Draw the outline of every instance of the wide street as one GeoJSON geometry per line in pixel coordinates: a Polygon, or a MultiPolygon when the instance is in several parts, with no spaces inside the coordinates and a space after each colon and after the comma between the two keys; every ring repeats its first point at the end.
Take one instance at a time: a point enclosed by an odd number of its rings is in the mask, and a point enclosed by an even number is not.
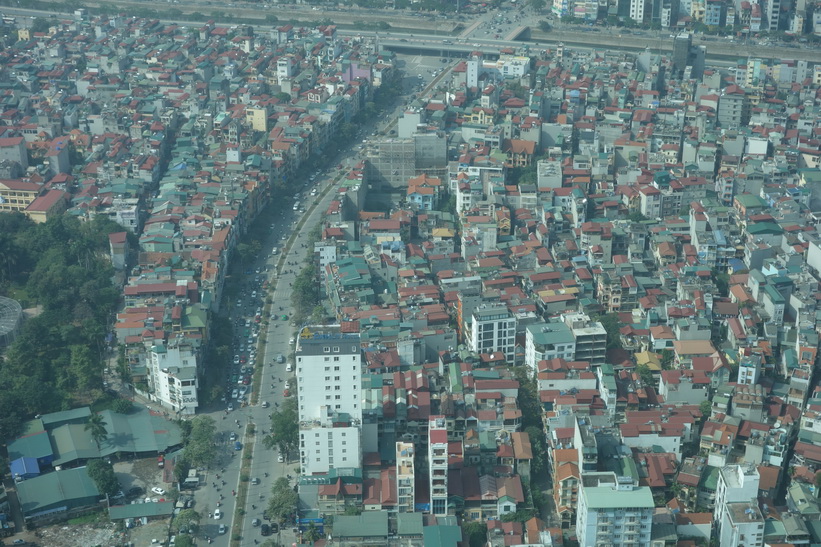
{"type": "MultiPolygon", "coordinates": [[[[423,71],[423,86],[431,81],[430,71],[422,68],[437,66],[424,59],[408,58],[402,96],[398,98],[390,112],[360,128],[357,141],[350,143],[350,149],[340,152],[336,158],[327,158],[324,170],[317,170],[315,180],[294,181],[296,197],[305,209],[305,213],[293,212],[289,201],[271,218],[262,217],[259,221],[266,225],[267,236],[257,259],[247,267],[246,279],[231,281],[245,285],[249,282],[256,286],[257,270],[269,280],[268,293],[261,291],[252,301],[245,290],[240,302],[226,302],[232,323],[240,326],[255,315],[256,310],[268,296],[273,297],[267,317],[260,323],[264,325],[258,336],[265,342],[257,345],[256,366],[262,367],[260,384],[257,402],[228,411],[226,405],[218,405],[201,412],[214,418],[217,425],[218,462],[195,495],[197,511],[203,516],[199,537],[211,537],[214,545],[228,545],[232,534],[240,534],[242,545],[252,545],[265,540],[254,520],[264,523],[263,512],[267,505],[273,482],[278,478],[290,475],[292,484],[296,483],[299,453],[290,454],[280,463],[277,449],[267,449],[262,442],[262,431],[268,432],[271,426],[270,416],[284,401],[285,382],[289,383],[291,397],[297,396],[294,374],[286,371],[286,363],[276,363],[276,357],[281,354],[289,361],[293,347],[288,341],[296,334],[297,326],[292,324],[291,285],[304,264],[308,253],[314,253],[308,246],[309,232],[320,222],[331,201],[337,199],[338,181],[357,160],[357,152],[372,133],[386,131],[399,113],[410,95],[419,85],[415,70],[423,71]],[[240,489],[240,462],[247,454],[251,455],[248,490],[240,523],[235,521],[236,500],[232,494],[240,489]],[[222,519],[209,518],[217,507],[217,502],[221,502],[222,519]],[[235,432],[242,443],[242,451],[235,450],[235,442],[229,438],[235,432]],[[255,435],[246,435],[248,424],[254,424],[255,435]],[[220,524],[226,524],[227,534],[218,534],[220,524]],[[318,191],[316,196],[309,195],[314,187],[318,191]],[[289,320],[281,320],[282,315],[287,315],[289,320]],[[275,247],[279,253],[271,255],[275,247]]],[[[294,529],[287,528],[271,536],[284,545],[295,541],[294,529]]],[[[246,401],[252,402],[249,391],[246,401]]]]}

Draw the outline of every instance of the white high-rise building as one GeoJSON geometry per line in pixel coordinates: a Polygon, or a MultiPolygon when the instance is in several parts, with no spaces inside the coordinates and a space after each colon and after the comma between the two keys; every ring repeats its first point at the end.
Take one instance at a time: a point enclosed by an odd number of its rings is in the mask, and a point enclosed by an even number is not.
{"type": "Polygon", "coordinates": [[[327,473],[330,468],[361,467],[362,456],[361,437],[362,408],[361,393],[361,352],[359,334],[343,334],[338,326],[305,327],[298,336],[295,358],[298,408],[300,423],[300,458],[303,474],[327,473]]]}
{"type": "Polygon", "coordinates": [[[168,346],[160,344],[152,347],[148,355],[149,380],[153,398],[162,405],[180,414],[187,415],[195,414],[198,405],[197,389],[198,385],[197,360],[194,352],[191,346],[168,346]]]}
{"type": "Polygon", "coordinates": [[[428,456],[430,491],[430,512],[436,516],[443,516],[448,514],[448,442],[445,416],[431,416],[429,420],[428,441],[428,456]]]}
{"type": "Polygon", "coordinates": [[[640,546],[647,546],[651,545],[652,520],[654,509],[654,501],[650,488],[636,485],[630,477],[617,477],[615,473],[583,473],[578,505],[576,527],[578,540],[581,547],[597,547],[601,545],[640,546]]]}
{"type": "Polygon", "coordinates": [[[397,500],[396,511],[400,513],[407,512],[414,512],[415,508],[415,467],[414,462],[415,452],[413,443],[405,442],[396,442],[396,474],[397,500]]]}
{"type": "Polygon", "coordinates": [[[764,547],[764,518],[756,502],[752,500],[747,502],[726,503],[719,524],[720,529],[719,540],[719,547],[764,547]]]}
{"type": "Polygon", "coordinates": [[[481,304],[472,311],[468,343],[469,350],[479,353],[485,353],[502,352],[508,363],[514,364],[515,353],[516,319],[504,304],[481,304]]]}
{"type": "MultiPolygon", "coordinates": [[[[715,517],[714,522],[718,522],[720,537],[724,537],[723,523],[728,522],[728,513],[733,511],[732,504],[748,504],[752,501],[755,505],[758,495],[760,480],[760,475],[756,466],[752,465],[728,465],[720,469],[716,491],[715,506],[715,517]]],[[[738,522],[730,518],[734,522],[738,522]]]]}

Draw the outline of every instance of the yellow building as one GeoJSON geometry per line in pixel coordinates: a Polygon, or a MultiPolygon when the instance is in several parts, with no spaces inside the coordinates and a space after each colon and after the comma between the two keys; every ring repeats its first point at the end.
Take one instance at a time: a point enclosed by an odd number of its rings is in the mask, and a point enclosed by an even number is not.
{"type": "Polygon", "coordinates": [[[267,108],[253,107],[248,107],[245,112],[246,114],[246,121],[253,129],[255,131],[268,132],[268,127],[267,121],[268,119],[268,112],[267,108]]]}
{"type": "Polygon", "coordinates": [[[13,180],[0,180],[0,212],[6,212],[23,211],[37,198],[40,193],[42,186],[38,184],[15,179],[13,180]]]}

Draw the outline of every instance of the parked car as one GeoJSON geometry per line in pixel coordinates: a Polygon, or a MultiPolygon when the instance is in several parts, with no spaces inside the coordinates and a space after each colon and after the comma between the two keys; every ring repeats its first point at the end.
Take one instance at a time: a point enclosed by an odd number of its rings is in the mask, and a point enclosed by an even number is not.
{"type": "Polygon", "coordinates": [[[236,441],[234,444],[234,450],[237,451],[241,451],[242,449],[242,444],[240,441],[236,441]]]}
{"type": "Polygon", "coordinates": [[[271,527],[267,524],[262,524],[260,529],[262,537],[263,536],[269,536],[271,533],[271,527]]]}
{"type": "Polygon", "coordinates": [[[215,520],[217,520],[221,519],[222,515],[222,513],[220,509],[218,508],[214,511],[213,515],[215,520]]]}
{"type": "Polygon", "coordinates": [[[226,532],[226,527],[224,524],[220,524],[218,529],[218,533],[223,536],[226,532]]]}
{"type": "Polygon", "coordinates": [[[150,490],[154,493],[158,495],[163,495],[165,494],[165,490],[159,487],[154,487],[150,490]]]}

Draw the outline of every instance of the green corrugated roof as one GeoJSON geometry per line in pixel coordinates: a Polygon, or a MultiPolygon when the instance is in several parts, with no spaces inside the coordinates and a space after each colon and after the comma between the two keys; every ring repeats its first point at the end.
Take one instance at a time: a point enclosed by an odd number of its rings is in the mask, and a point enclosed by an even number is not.
{"type": "Polygon", "coordinates": [[[174,508],[174,503],[170,501],[159,501],[161,502],[142,503],[111,506],[109,509],[109,518],[112,520],[120,520],[128,518],[154,517],[172,515],[174,508]]]}
{"type": "Polygon", "coordinates": [[[23,457],[43,458],[52,455],[53,451],[48,433],[43,430],[35,433],[26,435],[14,440],[8,444],[8,452],[10,461],[23,457]]]}
{"type": "Polygon", "coordinates": [[[412,512],[414,513],[399,513],[397,516],[397,533],[399,536],[422,535],[423,531],[423,517],[422,513],[412,512]]]}
{"type": "Polygon", "coordinates": [[[438,525],[434,526],[428,526],[424,528],[424,545],[427,547],[457,547],[462,540],[462,531],[460,527],[453,525],[438,525]]]}
{"type": "Polygon", "coordinates": [[[78,424],[66,424],[52,430],[51,435],[54,447],[54,465],[62,465],[82,459],[90,459],[100,457],[100,451],[92,439],[89,431],[85,430],[85,426],[78,424]]]}
{"type": "Polygon", "coordinates": [[[41,416],[41,418],[43,425],[46,429],[51,429],[60,425],[68,423],[83,424],[87,421],[88,417],[91,415],[91,411],[89,407],[84,407],[58,412],[51,413],[41,416]]]}
{"type": "Polygon", "coordinates": [[[367,511],[355,516],[343,515],[339,515],[334,518],[333,535],[338,538],[356,538],[360,537],[367,538],[387,537],[388,533],[388,515],[387,511],[367,511]]]}
{"type": "Polygon", "coordinates": [[[89,504],[101,496],[93,481],[88,475],[85,467],[47,473],[34,478],[23,481],[17,484],[18,496],[25,515],[31,515],[69,505],[73,507],[89,504]]]}

